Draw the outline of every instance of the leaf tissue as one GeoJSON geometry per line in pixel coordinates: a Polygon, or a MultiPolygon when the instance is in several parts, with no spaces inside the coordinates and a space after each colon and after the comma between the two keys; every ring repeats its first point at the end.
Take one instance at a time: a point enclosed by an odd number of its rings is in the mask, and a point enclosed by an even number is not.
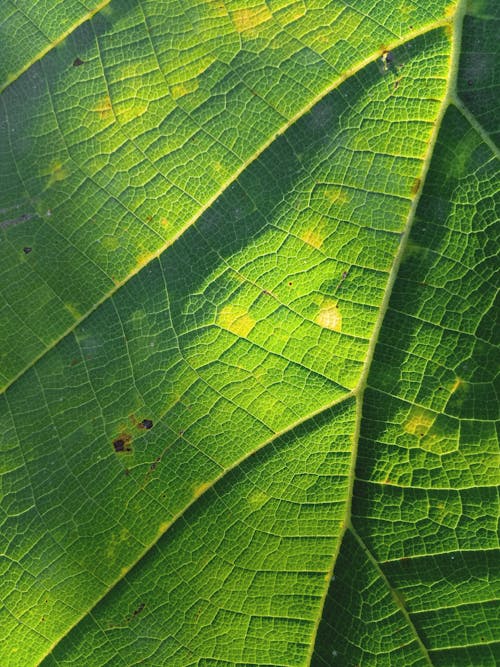
{"type": "Polygon", "coordinates": [[[498,323],[500,8],[497,0],[63,0],[3,0],[0,6],[0,472],[0,666],[5,667],[251,666],[273,667],[493,667],[500,664],[499,450],[498,445],[498,323]]]}

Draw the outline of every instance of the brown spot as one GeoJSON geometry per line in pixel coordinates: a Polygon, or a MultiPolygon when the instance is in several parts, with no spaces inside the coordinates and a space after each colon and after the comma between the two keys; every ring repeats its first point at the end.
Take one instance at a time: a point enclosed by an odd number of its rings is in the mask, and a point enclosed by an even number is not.
{"type": "Polygon", "coordinates": [[[467,82],[468,85],[471,86],[473,85],[473,82],[470,78],[467,82]]]}
{"type": "Polygon", "coordinates": [[[153,427],[153,421],[149,419],[144,419],[143,421],[138,424],[138,428],[143,429],[149,430],[150,429],[153,427]]]}
{"type": "Polygon", "coordinates": [[[127,477],[130,473],[130,470],[126,468],[124,469],[124,473],[127,477]]]}
{"type": "Polygon", "coordinates": [[[130,622],[142,612],[145,606],[145,603],[140,603],[138,607],[126,618],[126,623],[130,622]]]}
{"type": "Polygon", "coordinates": [[[420,187],[421,183],[421,179],[419,178],[415,178],[411,188],[411,194],[414,195],[417,193],[420,187]]]}
{"type": "Polygon", "coordinates": [[[290,286],[294,284],[292,282],[288,282],[289,287],[290,286]]]}
{"type": "Polygon", "coordinates": [[[131,436],[127,434],[123,434],[113,441],[113,445],[115,452],[119,453],[130,452],[131,450],[131,436]]]}
{"type": "Polygon", "coordinates": [[[401,80],[402,79],[397,79],[394,83],[394,89],[397,89],[401,80]]]}
{"type": "Polygon", "coordinates": [[[145,606],[145,603],[141,603],[134,611],[132,615],[134,617],[140,614],[143,610],[145,606]]]}
{"type": "Polygon", "coordinates": [[[32,248],[30,247],[23,247],[23,252],[26,254],[28,254],[32,252],[32,248]]]}
{"type": "Polygon", "coordinates": [[[78,56],[73,62],[73,66],[76,67],[80,66],[84,64],[84,60],[83,62],[78,56]]]}
{"type": "Polygon", "coordinates": [[[76,358],[75,358],[71,360],[70,365],[70,366],[74,366],[78,364],[79,362],[80,364],[80,360],[76,358]]]}

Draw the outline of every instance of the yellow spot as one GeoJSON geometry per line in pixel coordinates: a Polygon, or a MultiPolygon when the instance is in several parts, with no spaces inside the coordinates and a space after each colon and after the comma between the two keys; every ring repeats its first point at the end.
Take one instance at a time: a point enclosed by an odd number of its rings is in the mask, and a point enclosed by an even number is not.
{"type": "Polygon", "coordinates": [[[160,221],[161,225],[165,227],[167,227],[169,224],[167,219],[166,218],[162,218],[160,221]]]}
{"type": "Polygon", "coordinates": [[[450,390],[450,393],[455,393],[464,383],[464,381],[460,378],[457,377],[455,381],[450,390]]]}
{"type": "Polygon", "coordinates": [[[138,269],[144,266],[149,263],[154,256],[154,254],[146,252],[142,252],[137,256],[136,261],[136,268],[138,269]]]}
{"type": "Polygon", "coordinates": [[[248,313],[247,309],[242,306],[234,305],[226,305],[220,312],[217,321],[218,325],[241,337],[247,337],[255,325],[255,321],[248,313]]]}
{"type": "Polygon", "coordinates": [[[332,330],[340,332],[342,328],[342,316],[337,304],[337,302],[331,301],[326,301],[324,305],[320,309],[315,321],[322,327],[332,330]]]}
{"type": "Polygon", "coordinates": [[[120,571],[120,576],[123,577],[128,573],[129,569],[130,568],[124,567],[122,567],[120,571]]]}
{"type": "Polygon", "coordinates": [[[212,485],[212,483],[208,482],[204,482],[194,488],[193,493],[194,498],[198,498],[209,489],[212,485]]]}
{"type": "Polygon", "coordinates": [[[195,78],[187,81],[172,85],[170,89],[171,94],[174,100],[176,100],[188,94],[196,91],[199,86],[198,79],[195,78]]]}
{"type": "MultiPolygon", "coordinates": [[[[456,6],[457,4],[455,1],[445,8],[445,14],[446,18],[452,18],[456,12],[456,6]]],[[[477,2],[477,0],[474,1],[477,2]]]]}
{"type": "Polygon", "coordinates": [[[163,522],[159,525],[157,535],[158,537],[162,535],[167,531],[171,524],[171,522],[163,522]]]}
{"type": "Polygon", "coordinates": [[[104,236],[101,240],[101,244],[105,249],[113,251],[117,249],[119,247],[120,243],[119,239],[117,237],[113,236],[104,236]]]}
{"type": "Polygon", "coordinates": [[[49,174],[49,179],[48,186],[50,187],[55,183],[64,180],[68,176],[68,172],[60,161],[56,161],[51,164],[49,174]]]}
{"type": "Polygon", "coordinates": [[[254,8],[237,10],[232,13],[232,19],[236,30],[240,33],[247,31],[253,31],[258,27],[272,18],[272,14],[266,5],[254,8]]]}
{"type": "Polygon", "coordinates": [[[109,96],[105,96],[105,97],[101,99],[97,105],[93,109],[93,111],[99,113],[100,117],[104,119],[110,115],[112,111],[112,107],[111,100],[109,96]]]}
{"type": "Polygon", "coordinates": [[[407,420],[404,425],[404,430],[409,433],[418,437],[422,437],[426,435],[433,426],[436,416],[433,412],[420,408],[413,408],[411,411],[407,420]]]}
{"type": "Polygon", "coordinates": [[[250,494],[248,498],[248,502],[253,509],[259,509],[266,503],[269,498],[267,494],[262,491],[257,489],[257,490],[250,494]]]}
{"type": "Polygon", "coordinates": [[[350,201],[350,197],[345,189],[338,186],[332,185],[328,185],[323,187],[323,195],[326,200],[332,203],[341,204],[347,203],[350,201]]]}
{"type": "Polygon", "coordinates": [[[65,303],[64,306],[66,310],[70,313],[75,320],[77,320],[81,319],[82,315],[80,312],[73,304],[69,303],[65,303]]]}
{"type": "Polygon", "coordinates": [[[302,241],[311,246],[318,249],[322,246],[324,240],[323,236],[319,232],[319,230],[308,230],[300,237],[302,241]]]}

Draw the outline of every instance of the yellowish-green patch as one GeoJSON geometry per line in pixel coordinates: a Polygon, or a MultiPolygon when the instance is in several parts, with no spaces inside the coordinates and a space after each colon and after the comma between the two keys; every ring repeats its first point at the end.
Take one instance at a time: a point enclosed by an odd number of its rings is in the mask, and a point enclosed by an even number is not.
{"type": "Polygon", "coordinates": [[[322,234],[320,229],[311,229],[305,231],[300,238],[307,244],[315,248],[320,249],[324,241],[324,235],[322,234]]]}
{"type": "Polygon", "coordinates": [[[60,161],[56,161],[51,164],[50,169],[48,175],[49,178],[48,183],[48,187],[49,187],[60,181],[64,180],[68,176],[68,172],[64,165],[60,161]]]}
{"type": "Polygon", "coordinates": [[[193,494],[194,498],[198,498],[199,497],[209,489],[212,485],[210,482],[204,482],[196,486],[195,486],[193,490],[193,494]]]}
{"type": "Polygon", "coordinates": [[[237,10],[232,13],[232,20],[235,27],[238,32],[241,33],[248,31],[253,31],[264,23],[272,19],[272,12],[265,6],[237,10]]]}
{"type": "Polygon", "coordinates": [[[64,306],[66,310],[70,313],[75,320],[80,320],[78,319],[82,318],[82,314],[73,304],[69,303],[65,303],[64,306]]]}
{"type": "Polygon", "coordinates": [[[120,243],[119,239],[115,236],[104,236],[101,240],[101,245],[107,250],[115,250],[119,247],[120,243]]]}
{"type": "Polygon", "coordinates": [[[433,425],[436,418],[436,414],[423,408],[418,407],[414,407],[411,411],[404,425],[405,432],[420,437],[427,435],[433,425]]]}
{"type": "Polygon", "coordinates": [[[339,186],[332,185],[328,185],[323,187],[323,195],[326,200],[332,203],[342,204],[350,202],[350,197],[346,189],[339,186]]]}
{"type": "Polygon", "coordinates": [[[248,501],[252,509],[259,509],[266,503],[269,498],[268,494],[258,489],[257,489],[248,496],[248,501]]]}
{"type": "Polygon", "coordinates": [[[170,87],[170,91],[173,99],[176,100],[187,95],[196,91],[199,86],[199,82],[197,78],[175,84],[170,87]]]}
{"type": "Polygon", "coordinates": [[[241,337],[247,337],[255,325],[255,321],[249,314],[244,306],[228,304],[221,310],[217,319],[217,324],[221,327],[241,337]]]}

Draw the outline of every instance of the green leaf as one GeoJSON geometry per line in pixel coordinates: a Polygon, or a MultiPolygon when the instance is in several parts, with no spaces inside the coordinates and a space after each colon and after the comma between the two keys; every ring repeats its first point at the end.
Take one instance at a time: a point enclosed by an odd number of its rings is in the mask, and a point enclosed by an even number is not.
{"type": "Polygon", "coordinates": [[[3,317],[0,322],[0,442],[2,458],[1,664],[10,667],[65,665],[377,665],[496,665],[500,642],[495,603],[499,596],[498,519],[498,349],[495,258],[498,245],[498,84],[497,7],[494,0],[430,4],[362,2],[174,2],[115,0],[109,3],[4,3],[0,11],[7,47],[0,74],[4,84],[0,114],[0,214],[3,317]]]}

